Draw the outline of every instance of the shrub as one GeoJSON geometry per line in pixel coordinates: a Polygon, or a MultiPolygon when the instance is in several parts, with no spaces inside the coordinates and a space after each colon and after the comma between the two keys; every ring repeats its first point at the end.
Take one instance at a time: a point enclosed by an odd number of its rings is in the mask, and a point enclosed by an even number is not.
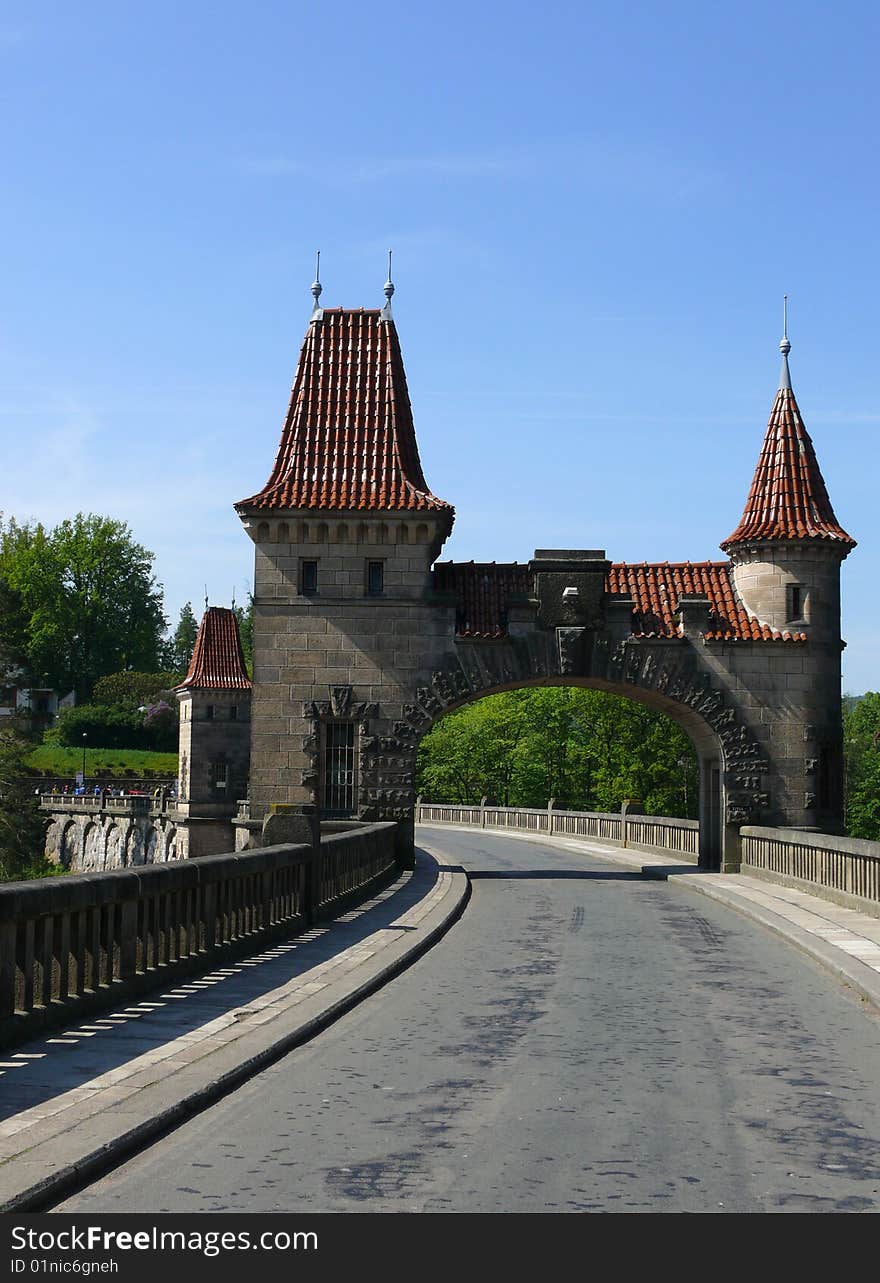
{"type": "Polygon", "coordinates": [[[173,670],[152,673],[134,672],[119,672],[102,677],[95,683],[93,695],[94,702],[99,705],[122,706],[136,709],[157,702],[163,694],[170,692],[183,676],[173,670]]]}
{"type": "Polygon", "coordinates": [[[58,719],[59,741],[62,746],[78,748],[82,746],[85,733],[87,748],[152,748],[152,739],[150,733],[143,725],[143,715],[134,709],[97,705],[81,705],[61,712],[58,719]]]}

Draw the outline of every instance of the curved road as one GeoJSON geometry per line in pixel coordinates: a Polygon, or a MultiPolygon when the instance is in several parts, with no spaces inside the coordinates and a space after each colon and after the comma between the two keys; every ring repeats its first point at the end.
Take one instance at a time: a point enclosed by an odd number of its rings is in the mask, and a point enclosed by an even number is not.
{"type": "Polygon", "coordinates": [[[424,839],[469,869],[474,896],[461,919],[423,959],[314,1040],[56,1210],[92,1212],[443,1211],[515,1212],[604,1211],[860,1211],[880,1208],[880,1024],[846,991],[788,945],[720,905],[593,858],[503,836],[425,829],[424,839]]]}

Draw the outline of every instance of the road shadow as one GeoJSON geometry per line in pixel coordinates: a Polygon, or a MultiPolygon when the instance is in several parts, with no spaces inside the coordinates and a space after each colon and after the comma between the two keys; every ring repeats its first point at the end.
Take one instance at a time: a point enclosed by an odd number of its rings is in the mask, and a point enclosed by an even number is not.
{"type": "Polygon", "coordinates": [[[415,868],[369,900],[305,932],[275,941],[247,956],[189,976],[128,1000],[120,997],[119,1007],[88,1015],[0,1053],[0,1121],[9,1119],[24,1110],[34,1108],[111,1071],[123,1069],[134,1061],[222,1016],[241,1011],[244,1018],[249,1004],[383,929],[410,930],[414,928],[394,926],[396,920],[432,890],[442,869],[426,852],[417,851],[415,868]]]}
{"type": "Polygon", "coordinates": [[[553,869],[502,871],[488,870],[484,871],[470,869],[467,876],[472,880],[585,880],[608,881],[643,881],[646,876],[640,872],[632,871],[588,871],[553,869]]]}

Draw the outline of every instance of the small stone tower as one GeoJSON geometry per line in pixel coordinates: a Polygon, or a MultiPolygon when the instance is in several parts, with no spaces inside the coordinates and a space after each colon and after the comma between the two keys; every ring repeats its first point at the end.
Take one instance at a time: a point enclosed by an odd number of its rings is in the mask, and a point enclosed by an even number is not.
{"type": "Polygon", "coordinates": [[[179,745],[178,850],[182,858],[233,851],[235,845],[232,824],[238,801],[246,796],[250,748],[252,684],[247,674],[235,611],[208,606],[201,622],[188,672],[176,692],[179,703],[179,745]]]}
{"type": "Polygon", "coordinates": [[[772,681],[785,683],[789,715],[802,720],[805,758],[805,809],[813,823],[804,826],[837,832],[842,814],[841,640],[840,567],[856,543],[837,521],[815,453],[792,389],[788,360],[791,345],[785,332],[780,345],[782,360],[780,383],[743,515],[734,532],[720,545],[732,560],[734,588],[749,614],[772,630],[805,642],[802,673],[773,674],[772,681]]]}

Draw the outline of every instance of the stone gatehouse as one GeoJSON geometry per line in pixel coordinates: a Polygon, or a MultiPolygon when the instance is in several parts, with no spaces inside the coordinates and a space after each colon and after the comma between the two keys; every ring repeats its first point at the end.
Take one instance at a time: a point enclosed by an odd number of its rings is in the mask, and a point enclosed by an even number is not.
{"type": "Polygon", "coordinates": [[[274,804],[317,805],[322,816],[398,820],[405,849],[412,844],[414,756],[421,737],[443,712],[486,694],[525,685],[564,684],[592,687],[631,697],[669,714],[692,737],[701,767],[701,860],[707,867],[737,867],[740,825],[748,822],[836,832],[842,811],[839,573],[855,542],[838,524],[789,380],[787,336],[782,339],[782,375],[742,519],[721,545],[728,559],[710,562],[614,562],[601,550],[539,550],[524,564],[480,564],[437,561],[454,521],[454,508],[431,492],[422,471],[389,285],[383,309],[321,309],[318,285],[273,469],[263,489],[235,505],[255,549],[254,672],[250,747],[250,814],[258,823],[274,804]]]}

